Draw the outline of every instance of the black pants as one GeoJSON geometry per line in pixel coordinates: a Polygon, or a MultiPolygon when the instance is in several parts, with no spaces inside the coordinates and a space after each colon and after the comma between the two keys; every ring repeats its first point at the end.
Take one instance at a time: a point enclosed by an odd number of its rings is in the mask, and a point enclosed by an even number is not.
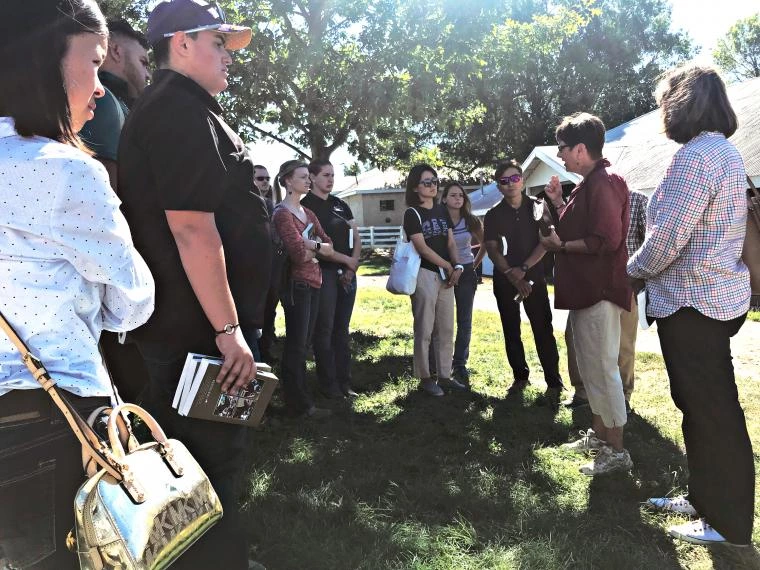
{"type": "MultiPolygon", "coordinates": [[[[0,568],[48,569],[52,570],[79,569],[78,558],[66,548],[65,541],[67,535],[74,525],[74,499],[79,486],[85,481],[81,458],[81,446],[65,419],[46,392],[41,389],[13,390],[0,397],[0,568]]],[[[108,397],[82,398],[60,390],[85,419],[98,407],[111,404],[108,397]]]]}
{"type": "Polygon", "coordinates": [[[320,289],[314,288],[303,282],[291,282],[282,293],[281,301],[284,309],[286,326],[286,334],[281,367],[281,378],[288,412],[295,415],[308,411],[313,405],[313,401],[306,384],[306,355],[307,343],[314,329],[319,305],[320,289]]]}
{"type": "Polygon", "coordinates": [[[351,362],[349,326],[356,295],[356,279],[346,288],[340,283],[337,269],[322,269],[322,285],[319,291],[319,307],[313,334],[313,342],[317,375],[322,390],[326,393],[331,393],[351,384],[351,362]]]}
{"type": "MultiPolygon", "coordinates": [[[[555,339],[553,335],[552,316],[546,285],[542,280],[533,285],[531,294],[522,303],[530,322],[534,337],[538,356],[544,371],[544,377],[548,387],[561,387],[562,382],[559,370],[559,357],[555,339]]],[[[526,361],[524,347],[521,339],[520,318],[520,304],[513,300],[518,290],[504,279],[494,278],[494,292],[501,319],[508,361],[512,369],[515,381],[527,381],[529,377],[529,369],[526,361]]]]}
{"type": "Polygon", "coordinates": [[[184,365],[186,355],[167,354],[162,344],[140,343],[138,345],[151,378],[142,404],[160,424],[168,436],[180,440],[188,449],[204,470],[221,501],[224,512],[223,518],[172,565],[172,569],[222,568],[226,570],[248,570],[248,550],[245,529],[241,528],[239,509],[243,478],[247,466],[246,447],[247,427],[230,424],[200,420],[181,416],[170,406],[184,365]]]}
{"type": "Polygon", "coordinates": [[[730,542],[737,544],[750,544],[753,525],[755,480],[752,446],[747,431],[744,414],[739,402],[730,349],[730,338],[737,333],[747,315],[728,321],[711,319],[691,308],[683,308],[668,317],[656,320],[663,355],[669,376],[672,399],[683,414],[682,427],[689,469],[689,499],[699,514],[730,542]]]}
{"type": "Polygon", "coordinates": [[[272,260],[269,289],[268,287],[264,311],[264,320],[261,337],[258,340],[258,348],[259,354],[265,361],[271,358],[271,351],[276,339],[275,325],[276,313],[276,308],[279,301],[279,297],[282,286],[282,274],[284,270],[282,257],[277,255],[273,255],[272,260]]]}

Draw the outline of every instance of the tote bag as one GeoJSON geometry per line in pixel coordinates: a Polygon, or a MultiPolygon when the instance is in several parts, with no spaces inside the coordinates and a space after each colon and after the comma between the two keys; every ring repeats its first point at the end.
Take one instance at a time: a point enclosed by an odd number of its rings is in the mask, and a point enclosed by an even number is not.
{"type": "MultiPolygon", "coordinates": [[[[421,258],[411,241],[409,241],[404,231],[403,237],[399,237],[394,252],[392,263],[388,280],[386,285],[386,289],[393,294],[411,295],[415,292],[417,283],[417,278],[421,263],[421,258]]],[[[408,208],[415,212],[421,223],[422,223],[419,212],[413,208],[408,208]]]]}

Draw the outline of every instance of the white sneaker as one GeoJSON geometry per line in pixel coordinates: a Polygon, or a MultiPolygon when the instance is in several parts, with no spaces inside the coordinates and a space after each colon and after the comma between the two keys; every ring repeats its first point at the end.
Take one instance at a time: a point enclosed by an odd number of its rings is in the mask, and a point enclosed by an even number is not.
{"type": "Polygon", "coordinates": [[[693,544],[709,545],[718,544],[737,546],[748,546],[746,545],[734,545],[730,543],[717,531],[702,519],[674,526],[668,529],[669,534],[674,537],[693,544]]]}
{"type": "Polygon", "coordinates": [[[586,431],[579,431],[581,438],[574,442],[562,444],[559,448],[581,454],[587,454],[592,451],[601,449],[607,446],[606,442],[597,438],[593,429],[589,429],[586,431]]]}
{"type": "Polygon", "coordinates": [[[613,448],[606,445],[597,450],[591,462],[580,467],[579,470],[583,475],[592,476],[606,474],[618,471],[628,471],[633,467],[633,463],[628,451],[624,449],[617,453],[613,448]]]}
{"type": "Polygon", "coordinates": [[[674,497],[649,498],[646,504],[649,507],[659,511],[672,512],[694,517],[699,516],[696,510],[692,505],[687,498],[682,495],[674,497]]]}

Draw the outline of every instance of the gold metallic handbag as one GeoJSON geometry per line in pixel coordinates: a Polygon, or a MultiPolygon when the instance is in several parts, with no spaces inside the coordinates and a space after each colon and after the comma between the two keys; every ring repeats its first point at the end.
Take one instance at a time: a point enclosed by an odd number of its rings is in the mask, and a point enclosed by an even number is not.
{"type": "Polygon", "coordinates": [[[85,463],[89,465],[87,478],[75,496],[75,539],[69,535],[69,547],[76,551],[82,569],[157,570],[167,568],[222,517],[222,506],[205,473],[181,442],[167,438],[160,426],[147,411],[134,404],[120,404],[110,411],[107,424],[108,442],[102,440],[57,388],[38,358],[33,355],[0,312],[0,325],[19,350],[28,369],[59,408],[82,445],[85,463]],[[155,441],[142,444],[125,445],[123,415],[127,411],[142,419],[155,441]]]}

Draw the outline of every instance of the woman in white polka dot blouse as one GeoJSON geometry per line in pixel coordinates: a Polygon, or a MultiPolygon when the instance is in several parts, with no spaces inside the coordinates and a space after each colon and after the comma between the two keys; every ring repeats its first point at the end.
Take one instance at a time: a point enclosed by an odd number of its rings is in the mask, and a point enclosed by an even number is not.
{"type": "MultiPolygon", "coordinates": [[[[97,97],[104,95],[96,73],[106,54],[107,31],[104,19],[94,0],[4,0],[4,14],[0,26],[0,310],[46,367],[51,376],[83,415],[109,401],[112,390],[96,346],[102,330],[128,331],[144,323],[153,311],[154,283],[146,265],[136,250],[103,166],[86,153],[76,134],[93,115],[97,97]]],[[[77,568],[76,557],[65,549],[65,535],[73,523],[72,501],[83,476],[78,442],[48,396],[29,374],[13,344],[0,332],[0,567],[47,568],[77,568]]]]}

